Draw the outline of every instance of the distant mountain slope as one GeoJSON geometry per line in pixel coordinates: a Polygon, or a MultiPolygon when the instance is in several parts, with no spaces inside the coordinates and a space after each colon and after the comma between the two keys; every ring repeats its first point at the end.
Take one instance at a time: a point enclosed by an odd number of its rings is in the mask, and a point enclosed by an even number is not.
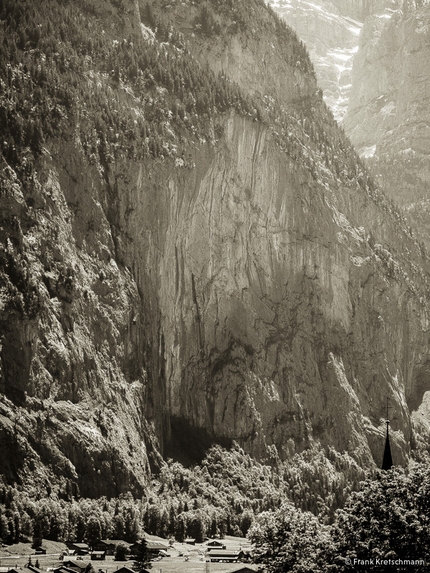
{"type": "Polygon", "coordinates": [[[271,0],[268,3],[297,33],[301,40],[305,42],[315,67],[319,84],[323,91],[325,100],[332,110],[337,120],[341,120],[346,111],[351,81],[350,74],[352,66],[353,57],[358,47],[358,40],[362,25],[362,20],[354,20],[352,15],[343,15],[339,9],[331,2],[322,0],[318,2],[292,0],[288,2],[271,0]]]}
{"type": "Polygon", "coordinates": [[[425,31],[428,18],[426,2],[402,2],[398,0],[375,2],[347,2],[341,1],[297,2],[293,0],[271,0],[267,2],[288,23],[294,28],[309,50],[325,100],[332,110],[337,120],[342,121],[345,129],[362,156],[368,160],[374,174],[387,194],[404,207],[407,216],[424,243],[428,244],[428,173],[425,131],[427,104],[425,79],[427,62],[425,31]]]}
{"type": "Polygon", "coordinates": [[[284,459],[317,443],[350,453],[364,466],[380,462],[387,395],[393,411],[393,446],[395,461],[402,464],[421,434],[411,427],[411,412],[419,410],[427,384],[428,261],[398,211],[377,188],[323,101],[307,51],[297,37],[261,0],[214,0],[210,2],[134,2],[127,0],[78,2],[9,0],[1,5],[0,105],[1,145],[1,386],[0,447],[6,480],[51,487],[69,495],[116,495],[128,489],[141,493],[151,470],[161,463],[161,455],[181,456],[191,461],[213,442],[236,442],[261,459],[276,451],[284,459]]]}
{"type": "Polygon", "coordinates": [[[359,46],[359,40],[364,20],[371,15],[389,13],[400,4],[398,0],[381,0],[377,2],[360,1],[330,0],[305,1],[291,0],[267,0],[268,4],[296,31],[300,39],[304,41],[315,66],[319,84],[323,90],[325,100],[333,112],[335,117],[338,121],[342,120],[347,110],[351,85],[351,72],[354,58],[359,46]]]}
{"type": "Polygon", "coordinates": [[[360,152],[369,157],[375,174],[387,193],[407,209],[413,222],[422,230],[424,240],[428,245],[428,193],[430,177],[428,148],[429,84],[429,56],[428,33],[430,22],[430,5],[422,3],[406,3],[388,19],[371,19],[366,23],[359,53],[354,65],[352,92],[345,127],[360,152]]]}

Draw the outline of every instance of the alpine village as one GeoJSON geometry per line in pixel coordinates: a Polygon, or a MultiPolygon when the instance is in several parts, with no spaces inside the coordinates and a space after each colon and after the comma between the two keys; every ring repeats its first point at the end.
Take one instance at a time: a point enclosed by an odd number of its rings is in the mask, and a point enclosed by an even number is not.
{"type": "Polygon", "coordinates": [[[0,0],[0,573],[308,573],[428,571],[430,551],[430,0],[0,0]]]}

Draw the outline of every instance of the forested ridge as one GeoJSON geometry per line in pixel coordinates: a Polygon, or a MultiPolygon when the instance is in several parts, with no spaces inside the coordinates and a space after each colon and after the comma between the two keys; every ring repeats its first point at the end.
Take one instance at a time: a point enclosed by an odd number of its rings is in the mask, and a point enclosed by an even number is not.
{"type": "Polygon", "coordinates": [[[140,32],[139,23],[134,23],[134,29],[127,29],[125,23],[112,11],[112,30],[104,30],[105,23],[97,17],[97,5],[101,10],[104,3],[20,2],[2,2],[1,15],[3,46],[0,64],[3,90],[2,113],[2,154],[15,165],[19,163],[23,152],[28,148],[35,156],[40,153],[42,144],[51,138],[77,136],[90,161],[110,162],[123,153],[135,159],[141,159],[149,154],[153,157],[174,153],[172,140],[180,137],[207,136],[207,119],[215,113],[234,108],[240,113],[256,113],[250,102],[233,83],[202,68],[188,52],[181,35],[154,18],[148,4],[142,10],[142,19],[157,31],[145,41],[140,32]]]}
{"type": "MultiPolygon", "coordinates": [[[[0,31],[3,49],[0,58],[0,75],[2,90],[0,105],[2,133],[1,152],[4,158],[30,186],[34,162],[44,145],[58,138],[76,138],[90,163],[99,165],[106,170],[111,162],[125,157],[140,160],[146,157],[182,157],[186,141],[216,143],[216,128],[220,114],[231,110],[269,124],[279,145],[294,159],[303,161],[314,171],[315,153],[321,163],[352,180],[358,179],[373,194],[376,189],[363,164],[323,103],[320,91],[314,98],[302,100],[284,110],[273,98],[253,99],[223,74],[216,75],[193,56],[187,41],[159,5],[152,9],[150,3],[143,3],[139,13],[146,36],[142,34],[139,23],[133,22],[130,6],[126,1],[111,5],[95,1],[71,3],[51,0],[45,3],[4,0],[0,7],[0,31]],[[105,29],[107,6],[111,29],[105,29]]],[[[226,1],[199,2],[193,23],[197,34],[207,34],[219,14],[235,24],[229,27],[216,27],[216,32],[224,34],[256,34],[258,21],[252,19],[254,8],[239,2],[226,1]]],[[[306,49],[293,32],[274,14],[275,33],[282,38],[286,60],[306,73],[314,74],[306,49]]],[[[261,33],[273,32],[262,25],[261,33]]]]}

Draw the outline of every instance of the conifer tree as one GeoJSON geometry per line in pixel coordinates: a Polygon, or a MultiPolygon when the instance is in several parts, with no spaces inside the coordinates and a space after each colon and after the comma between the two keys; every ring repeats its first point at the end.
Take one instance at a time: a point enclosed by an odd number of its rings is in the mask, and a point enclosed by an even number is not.
{"type": "Polygon", "coordinates": [[[134,569],[139,573],[145,569],[150,568],[149,553],[147,547],[147,543],[146,539],[142,538],[143,539],[136,544],[134,565],[134,569]]]}

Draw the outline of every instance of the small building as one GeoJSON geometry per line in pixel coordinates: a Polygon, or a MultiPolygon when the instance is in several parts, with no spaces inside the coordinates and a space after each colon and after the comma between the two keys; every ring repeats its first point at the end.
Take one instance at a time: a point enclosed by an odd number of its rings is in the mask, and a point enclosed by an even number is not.
{"type": "Polygon", "coordinates": [[[184,544],[185,543],[189,545],[195,545],[196,543],[196,539],[192,538],[187,538],[184,540],[184,544]]]}
{"type": "MultiPolygon", "coordinates": [[[[116,573],[135,573],[137,572],[127,566],[123,566],[121,567],[114,572],[116,573]]],[[[144,569],[139,572],[140,573],[150,573],[148,570],[144,569]]]]}
{"type": "Polygon", "coordinates": [[[259,570],[257,565],[240,565],[228,571],[230,572],[227,573],[255,573],[259,570]]]}
{"type": "Polygon", "coordinates": [[[47,551],[43,546],[38,546],[34,548],[34,554],[37,555],[46,555],[47,551]]]}
{"type": "Polygon", "coordinates": [[[238,562],[241,558],[243,554],[242,550],[231,551],[233,550],[216,549],[212,549],[208,554],[209,560],[212,562],[238,562]]]}
{"type": "Polygon", "coordinates": [[[88,563],[73,561],[75,560],[63,560],[63,561],[62,567],[65,568],[70,569],[76,572],[76,573],[80,573],[87,567],[88,563]]]}
{"type": "Polygon", "coordinates": [[[169,548],[168,545],[162,543],[157,541],[147,540],[147,549],[150,559],[159,555],[160,551],[165,551],[167,552],[169,548]]]}
{"type": "Polygon", "coordinates": [[[108,540],[98,540],[97,542],[93,544],[93,550],[96,551],[104,551],[108,555],[111,548],[110,541],[108,540]]]}
{"type": "Polygon", "coordinates": [[[106,555],[114,555],[118,545],[122,545],[126,546],[129,552],[132,544],[123,540],[99,540],[94,546],[94,550],[99,551],[105,551],[106,555]]]}
{"type": "Polygon", "coordinates": [[[226,545],[221,542],[221,541],[214,539],[207,542],[207,547],[209,548],[213,548],[226,549],[226,545]]]}
{"type": "Polygon", "coordinates": [[[123,566],[121,567],[114,572],[117,573],[136,573],[136,572],[132,570],[132,569],[126,566],[123,566]]]}
{"type": "Polygon", "coordinates": [[[67,567],[61,566],[60,567],[54,568],[53,571],[55,573],[76,573],[76,570],[67,567]]]}
{"type": "Polygon", "coordinates": [[[32,565],[28,564],[26,567],[27,569],[33,573],[43,573],[41,569],[32,565]]]}
{"type": "Polygon", "coordinates": [[[68,543],[68,548],[73,551],[74,551],[76,555],[86,555],[88,554],[90,550],[88,544],[84,543],[68,543]]]}
{"type": "Polygon", "coordinates": [[[106,552],[104,551],[92,551],[90,555],[90,559],[93,560],[105,560],[106,556],[106,552]]]}

